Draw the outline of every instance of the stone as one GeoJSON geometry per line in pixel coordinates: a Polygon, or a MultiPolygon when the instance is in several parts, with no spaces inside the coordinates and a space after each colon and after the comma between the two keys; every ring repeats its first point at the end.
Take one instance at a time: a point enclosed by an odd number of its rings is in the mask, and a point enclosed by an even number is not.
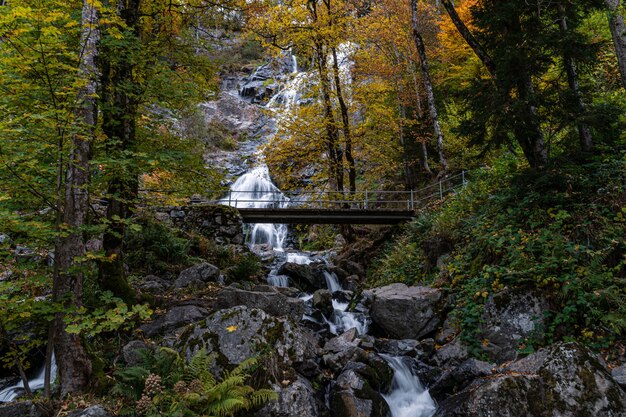
{"type": "Polygon", "coordinates": [[[326,281],[321,270],[315,269],[310,265],[287,262],[281,266],[278,272],[279,275],[287,275],[290,279],[290,281],[294,286],[299,288],[304,291],[313,292],[319,289],[326,289],[326,281]]]}
{"type": "Polygon", "coordinates": [[[461,391],[471,384],[475,379],[491,375],[495,365],[472,358],[465,361],[459,365],[451,369],[446,370],[429,389],[430,394],[435,400],[440,401],[446,397],[461,391]]]}
{"type": "Polygon", "coordinates": [[[421,355],[420,343],[413,339],[405,339],[401,340],[389,339],[377,339],[375,345],[378,351],[394,356],[404,356],[415,357],[421,355]]]}
{"type": "Polygon", "coordinates": [[[457,365],[466,360],[469,356],[468,350],[458,337],[453,340],[453,341],[448,343],[437,350],[433,356],[433,362],[442,368],[445,365],[449,367],[457,365]]]}
{"type": "Polygon", "coordinates": [[[216,307],[220,309],[228,308],[240,305],[244,305],[250,308],[258,308],[273,316],[290,316],[296,323],[301,319],[305,311],[305,305],[302,299],[285,296],[274,287],[266,286],[256,286],[254,291],[248,291],[232,286],[223,289],[217,294],[216,307]]]}
{"type": "Polygon", "coordinates": [[[74,411],[68,414],[67,417],[112,417],[114,415],[105,410],[101,405],[95,405],[90,407],[83,410],[78,411],[74,411]]]}
{"type": "Polygon", "coordinates": [[[8,245],[6,246],[13,244],[13,240],[7,234],[1,233],[0,234],[0,245],[8,245]]]}
{"type": "Polygon", "coordinates": [[[325,316],[330,317],[334,310],[332,303],[332,293],[328,290],[322,289],[318,290],[313,294],[312,305],[323,313],[325,316]]]}
{"type": "Polygon", "coordinates": [[[288,366],[317,357],[317,346],[313,337],[288,318],[279,318],[271,316],[262,310],[243,306],[238,306],[218,311],[208,318],[180,330],[178,340],[175,346],[188,360],[199,350],[203,348],[210,352],[215,352],[219,355],[217,363],[236,365],[251,357],[270,350],[274,354],[277,361],[288,366]]]}
{"type": "Polygon", "coordinates": [[[137,288],[145,292],[148,292],[154,294],[160,294],[169,289],[171,285],[171,283],[157,276],[153,275],[148,275],[141,281],[136,284],[137,288]]]}
{"type": "Polygon", "coordinates": [[[122,356],[124,360],[128,366],[132,366],[137,365],[140,361],[140,355],[138,351],[148,349],[148,345],[144,341],[138,340],[134,340],[126,344],[122,349],[122,356]]]}
{"type": "Polygon", "coordinates": [[[174,283],[175,288],[184,288],[188,287],[199,288],[204,288],[207,282],[212,281],[216,282],[219,278],[220,274],[219,268],[209,263],[203,263],[196,265],[182,271],[174,283]]]}
{"type": "Polygon", "coordinates": [[[176,306],[170,309],[163,315],[149,323],[142,325],[140,328],[146,336],[151,337],[171,331],[185,325],[199,321],[208,316],[209,312],[205,308],[194,305],[183,305],[179,306],[176,306]]]}
{"type": "Polygon", "coordinates": [[[4,404],[0,404],[0,417],[41,417],[42,415],[39,411],[37,407],[30,401],[25,401],[21,402],[12,402],[4,404]]]}
{"type": "Polygon", "coordinates": [[[613,368],[611,371],[611,375],[616,382],[624,389],[626,389],[626,364],[613,368]]]}
{"type": "Polygon", "coordinates": [[[445,303],[442,290],[419,286],[409,287],[401,283],[397,283],[367,291],[366,297],[371,299],[370,314],[374,325],[373,330],[378,329],[381,335],[396,339],[419,339],[435,331],[441,320],[441,315],[445,303]]]}
{"type": "Polygon", "coordinates": [[[259,411],[254,414],[255,417],[318,417],[320,407],[317,400],[315,391],[309,381],[297,375],[295,382],[290,382],[285,388],[274,384],[273,388],[278,394],[278,400],[268,403],[259,411]]]}
{"type": "Polygon", "coordinates": [[[436,344],[442,345],[452,340],[460,331],[459,327],[455,321],[455,320],[448,316],[444,321],[442,326],[438,331],[435,337],[436,344]]]}
{"type": "Polygon", "coordinates": [[[598,358],[585,347],[575,343],[558,343],[541,350],[504,368],[501,373],[474,381],[469,387],[441,402],[436,416],[460,416],[475,417],[500,416],[523,417],[608,416],[615,417],[626,416],[626,394],[614,380],[598,358]]]}
{"type": "Polygon", "coordinates": [[[344,350],[337,352],[330,352],[323,355],[322,360],[323,364],[334,372],[340,372],[350,362],[355,362],[364,360],[367,356],[367,354],[364,350],[357,346],[347,346],[344,350]]]}
{"type": "Polygon", "coordinates": [[[481,345],[484,352],[489,359],[497,363],[501,363],[517,359],[520,346],[528,338],[532,338],[544,325],[544,312],[548,310],[547,302],[540,295],[527,292],[506,291],[489,297],[486,303],[481,317],[480,332],[476,337],[486,342],[481,345]]]}
{"type": "Polygon", "coordinates": [[[323,348],[325,353],[336,353],[344,351],[348,348],[358,346],[359,342],[359,339],[357,339],[358,334],[356,328],[351,328],[353,329],[348,330],[342,334],[327,341],[323,348]]]}
{"type": "MultiPolygon", "coordinates": [[[[387,384],[383,381],[374,381],[373,373],[371,367],[361,362],[351,362],[339,376],[336,381],[331,390],[330,399],[330,404],[333,415],[343,417],[387,417],[390,412],[389,407],[379,391],[375,386],[379,387],[387,384]]],[[[393,373],[389,369],[389,379],[388,384],[390,384],[393,373]]]]}

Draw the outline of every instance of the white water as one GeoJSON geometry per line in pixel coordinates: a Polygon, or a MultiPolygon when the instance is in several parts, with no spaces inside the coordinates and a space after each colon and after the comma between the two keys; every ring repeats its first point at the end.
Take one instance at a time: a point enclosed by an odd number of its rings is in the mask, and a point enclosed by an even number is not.
{"type": "MultiPolygon", "coordinates": [[[[232,186],[228,196],[219,201],[220,203],[241,208],[267,208],[272,207],[283,208],[288,205],[289,200],[272,182],[269,175],[269,168],[264,164],[260,164],[238,178],[232,186]]],[[[287,226],[283,224],[253,224],[250,228],[250,232],[248,242],[251,245],[262,244],[270,244],[274,250],[282,251],[284,242],[287,235],[287,226]]]]}
{"type": "Polygon", "coordinates": [[[342,289],[341,284],[339,283],[337,275],[333,273],[327,271],[323,271],[323,274],[325,278],[328,290],[332,293],[343,290],[342,289]]]}
{"type": "Polygon", "coordinates": [[[304,264],[309,265],[312,261],[309,256],[301,253],[287,253],[286,260],[286,262],[291,263],[300,264],[304,264]]]}
{"type": "Polygon", "coordinates": [[[268,284],[272,286],[279,287],[289,287],[289,281],[287,276],[281,275],[268,275],[267,280],[268,284]]]}
{"type": "MultiPolygon", "coordinates": [[[[0,391],[0,403],[13,401],[16,397],[24,391],[24,385],[22,380],[15,385],[0,391]]],[[[39,390],[44,388],[45,370],[45,364],[39,372],[33,379],[29,380],[29,386],[32,392],[39,390]]],[[[51,378],[53,382],[57,372],[57,368],[55,356],[53,354],[51,364],[51,378]]]]}
{"type": "Polygon", "coordinates": [[[388,363],[394,372],[392,383],[392,393],[383,396],[390,408],[392,417],[430,417],[436,412],[436,405],[428,393],[419,380],[403,362],[400,357],[394,357],[387,355],[381,355],[388,363]]]}

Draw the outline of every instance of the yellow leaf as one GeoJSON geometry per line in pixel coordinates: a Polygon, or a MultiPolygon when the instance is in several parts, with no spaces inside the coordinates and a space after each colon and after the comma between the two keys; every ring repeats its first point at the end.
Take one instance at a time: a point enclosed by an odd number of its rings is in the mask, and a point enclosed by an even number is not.
{"type": "Polygon", "coordinates": [[[233,325],[226,327],[226,329],[228,332],[232,332],[236,331],[238,327],[236,325],[233,325]]]}

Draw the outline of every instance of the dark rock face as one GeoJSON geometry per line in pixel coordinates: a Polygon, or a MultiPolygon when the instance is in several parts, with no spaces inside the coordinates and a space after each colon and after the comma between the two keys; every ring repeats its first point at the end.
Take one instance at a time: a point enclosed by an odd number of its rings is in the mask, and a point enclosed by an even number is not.
{"type": "Polygon", "coordinates": [[[487,301],[482,317],[481,332],[477,337],[488,342],[483,348],[486,355],[492,360],[498,363],[517,359],[519,346],[526,338],[532,337],[543,324],[544,313],[547,309],[547,302],[539,295],[528,293],[505,292],[490,297],[487,301]]]}
{"type": "Polygon", "coordinates": [[[393,356],[406,356],[415,357],[421,354],[420,345],[418,341],[411,339],[396,340],[392,339],[376,339],[376,346],[379,351],[387,353],[393,356]]]}
{"type": "Polygon", "coordinates": [[[389,389],[393,375],[393,373],[384,360],[379,359],[374,367],[361,362],[349,362],[343,371],[337,379],[331,390],[330,402],[332,415],[339,417],[387,417],[390,411],[388,405],[380,393],[389,389]]]}
{"type": "Polygon", "coordinates": [[[458,336],[456,339],[438,349],[433,356],[433,362],[438,366],[454,366],[459,364],[466,360],[469,356],[469,353],[466,347],[461,341],[461,340],[458,336]]]}
{"type": "Polygon", "coordinates": [[[487,376],[491,374],[495,365],[472,358],[467,360],[456,367],[445,371],[429,389],[431,396],[439,401],[450,395],[457,393],[457,390],[461,390],[469,385],[478,378],[487,376]]]}
{"type": "Polygon", "coordinates": [[[122,349],[122,355],[125,361],[128,366],[132,366],[136,365],[140,362],[140,358],[139,351],[141,350],[148,349],[148,345],[144,341],[138,340],[134,340],[126,344],[122,349]]]}
{"type": "Polygon", "coordinates": [[[22,402],[14,402],[6,404],[0,404],[0,417],[41,417],[42,415],[37,409],[37,407],[30,401],[26,401],[22,402]]]}
{"type": "Polygon", "coordinates": [[[611,374],[614,380],[624,389],[626,389],[626,364],[612,369],[611,374]]]}
{"type": "Polygon", "coordinates": [[[398,283],[367,291],[365,295],[372,299],[370,311],[373,324],[381,330],[383,334],[395,339],[419,339],[434,331],[440,323],[444,301],[442,291],[427,287],[408,287],[404,284],[398,283]]]}
{"type": "Polygon", "coordinates": [[[174,283],[175,288],[184,288],[189,287],[201,289],[205,287],[207,282],[219,280],[220,272],[219,268],[208,263],[203,263],[191,267],[182,271],[174,283]]]}
{"type": "Polygon", "coordinates": [[[150,323],[145,324],[141,326],[141,330],[149,337],[164,333],[181,327],[182,326],[198,321],[208,316],[209,312],[204,308],[196,305],[184,305],[171,308],[165,315],[159,317],[150,323]]]}
{"type": "Polygon", "coordinates": [[[307,292],[314,292],[319,289],[326,289],[326,282],[322,271],[311,265],[291,263],[289,261],[281,266],[278,272],[279,275],[285,275],[290,278],[290,282],[295,286],[307,292]]]}
{"type": "Polygon", "coordinates": [[[236,365],[256,354],[271,349],[278,362],[289,366],[295,363],[300,363],[315,357],[317,351],[316,344],[313,338],[307,334],[290,320],[270,316],[262,310],[243,306],[235,307],[218,311],[208,318],[183,329],[176,346],[189,360],[199,349],[204,348],[209,352],[215,352],[219,354],[218,362],[236,365]]]}
{"type": "Polygon", "coordinates": [[[286,387],[274,386],[274,390],[277,391],[279,397],[277,401],[269,403],[256,413],[254,417],[318,417],[320,407],[315,391],[308,380],[301,377],[297,376],[296,380],[289,383],[286,387]]]}
{"type": "Polygon", "coordinates": [[[239,93],[242,97],[251,99],[252,103],[259,103],[268,98],[274,93],[277,87],[272,81],[273,76],[275,75],[274,72],[269,65],[265,65],[258,68],[248,77],[240,88],[239,93]]]}
{"type": "Polygon", "coordinates": [[[303,300],[286,296],[274,287],[265,286],[264,291],[258,291],[262,288],[256,288],[257,291],[248,291],[231,286],[221,290],[217,296],[216,305],[218,309],[223,309],[241,305],[245,305],[249,308],[258,308],[273,316],[289,316],[294,322],[298,322],[304,313],[305,307],[303,300]]]}
{"type": "Polygon", "coordinates": [[[442,402],[436,416],[516,416],[552,417],[575,416],[604,416],[611,417],[626,416],[626,394],[611,377],[598,358],[585,348],[575,343],[559,343],[543,349],[528,357],[513,363],[500,374],[477,380],[468,388],[442,402]]]}
{"type": "Polygon", "coordinates": [[[154,275],[147,275],[142,281],[137,284],[137,286],[140,290],[154,294],[160,294],[169,289],[172,284],[166,280],[154,275]]]}
{"type": "Polygon", "coordinates": [[[67,417],[113,417],[113,414],[107,412],[104,408],[98,405],[87,408],[81,411],[74,411],[70,413],[67,417]]]}
{"type": "Polygon", "coordinates": [[[329,317],[333,312],[332,297],[332,293],[327,290],[322,289],[315,292],[313,296],[312,302],[314,307],[316,308],[326,316],[329,317]]]}

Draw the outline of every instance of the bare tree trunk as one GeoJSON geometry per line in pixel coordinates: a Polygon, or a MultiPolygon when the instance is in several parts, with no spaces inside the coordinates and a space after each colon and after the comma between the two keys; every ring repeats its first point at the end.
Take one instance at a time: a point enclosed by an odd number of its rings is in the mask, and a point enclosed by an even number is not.
{"type": "Polygon", "coordinates": [[[419,55],[424,85],[429,105],[430,114],[432,121],[437,141],[437,145],[442,171],[445,172],[448,170],[448,166],[443,147],[443,133],[439,124],[438,115],[434,94],[432,83],[429,72],[428,63],[425,47],[419,28],[417,12],[417,0],[411,0],[411,6],[413,33],[414,40],[419,55]]]}
{"type": "MultiPolygon", "coordinates": [[[[409,68],[412,75],[413,82],[415,94],[418,117],[420,120],[423,119],[423,111],[417,79],[416,71],[411,62],[409,64],[409,68]]],[[[425,141],[421,140],[420,142],[422,151],[422,168],[430,175],[434,175],[429,165],[428,160],[428,151],[427,146],[425,141]]]]}
{"type": "Polygon", "coordinates": [[[604,0],[608,11],[608,15],[609,25],[613,40],[614,45],[623,87],[626,88],[626,26],[624,18],[620,11],[620,0],[604,0]]]}
{"type": "Polygon", "coordinates": [[[345,144],[345,157],[348,164],[348,173],[350,194],[354,194],[356,191],[356,175],[355,162],[352,153],[352,140],[348,108],[345,102],[342,92],[336,48],[334,46],[332,50],[334,79],[336,92],[341,112],[345,144]]]}
{"type": "MultiPolygon", "coordinates": [[[[575,62],[566,44],[565,46],[564,55],[564,63],[568,80],[568,84],[574,98],[577,118],[577,125],[581,148],[583,151],[588,152],[593,150],[593,140],[589,126],[580,118],[585,116],[586,108],[580,88],[575,62]]],[[[566,12],[564,5],[558,5],[561,18],[558,22],[562,33],[566,35],[568,31],[566,12]]]]}
{"type": "MultiPolygon", "coordinates": [[[[60,238],[55,249],[55,268],[54,299],[58,302],[64,302],[67,307],[78,307],[82,306],[83,284],[83,266],[78,259],[85,255],[85,245],[82,228],[86,223],[89,206],[88,191],[91,150],[97,115],[96,97],[97,87],[97,64],[99,34],[98,25],[98,13],[89,0],[84,0],[82,10],[82,24],[81,43],[83,50],[79,67],[80,76],[85,80],[85,85],[78,93],[77,107],[75,113],[75,118],[79,128],[72,138],[66,181],[63,221],[68,230],[68,234],[60,238]]],[[[83,392],[89,383],[91,374],[91,363],[86,353],[79,335],[67,333],[62,312],[56,318],[56,334],[54,338],[55,348],[58,364],[61,395],[83,392]]]]}

